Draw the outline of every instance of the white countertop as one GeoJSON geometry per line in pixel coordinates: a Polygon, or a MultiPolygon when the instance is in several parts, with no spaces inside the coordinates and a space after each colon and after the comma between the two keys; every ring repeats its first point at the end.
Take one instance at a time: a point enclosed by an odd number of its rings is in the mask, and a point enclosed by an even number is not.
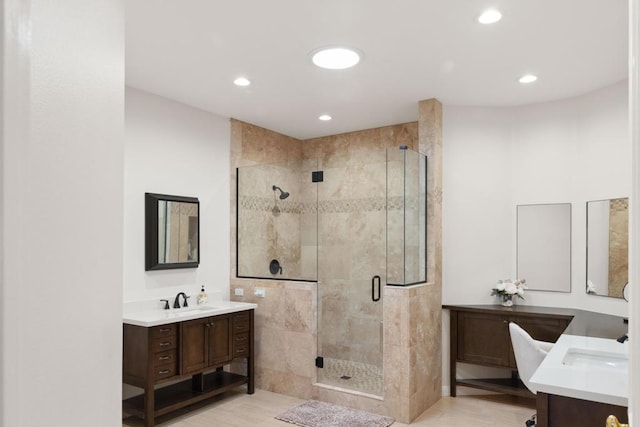
{"type": "Polygon", "coordinates": [[[530,381],[538,391],[557,395],[622,406],[628,406],[628,365],[624,367],[624,360],[628,361],[628,342],[622,344],[613,339],[609,339],[570,335],[562,335],[536,371],[530,381]],[[622,361],[622,367],[611,367],[601,361],[589,362],[589,353],[606,360],[608,356],[615,360],[622,361]],[[584,354],[584,360],[572,362],[567,356],[568,351],[570,356],[584,354]]]}
{"type": "Polygon", "coordinates": [[[156,308],[130,312],[125,311],[123,315],[123,322],[127,324],[148,327],[212,316],[230,313],[257,308],[257,304],[240,302],[226,301],[213,301],[203,305],[196,305],[192,307],[165,310],[156,308]]]}

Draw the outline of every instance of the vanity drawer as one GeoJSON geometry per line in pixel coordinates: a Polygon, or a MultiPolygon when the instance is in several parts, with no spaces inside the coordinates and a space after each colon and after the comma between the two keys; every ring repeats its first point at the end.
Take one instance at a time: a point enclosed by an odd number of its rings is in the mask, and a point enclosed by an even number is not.
{"type": "Polygon", "coordinates": [[[153,364],[156,366],[168,364],[176,362],[176,357],[177,353],[176,349],[171,350],[157,353],[154,354],[154,360],[153,364]]]}
{"type": "Polygon", "coordinates": [[[155,380],[158,380],[171,377],[175,375],[176,375],[176,364],[174,363],[172,364],[162,365],[155,367],[154,366],[154,370],[155,380]]]}
{"type": "Polygon", "coordinates": [[[177,328],[175,323],[170,324],[162,325],[151,328],[151,338],[154,339],[163,337],[174,336],[176,335],[177,328]]]}
{"type": "Polygon", "coordinates": [[[247,331],[250,329],[250,316],[248,312],[242,312],[233,316],[233,332],[235,333],[247,331]]]}
{"type": "Polygon", "coordinates": [[[151,351],[155,353],[158,352],[163,352],[167,350],[175,349],[177,346],[177,340],[176,336],[170,336],[168,337],[164,337],[153,339],[152,344],[151,351]]]}
{"type": "Polygon", "coordinates": [[[246,333],[234,334],[233,349],[233,358],[240,357],[244,357],[248,356],[249,352],[249,332],[246,333]]]}

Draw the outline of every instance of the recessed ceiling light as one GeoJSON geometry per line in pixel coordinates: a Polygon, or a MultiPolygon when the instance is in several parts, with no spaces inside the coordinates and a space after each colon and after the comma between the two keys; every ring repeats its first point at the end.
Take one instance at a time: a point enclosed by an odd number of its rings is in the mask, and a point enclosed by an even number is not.
{"type": "Polygon", "coordinates": [[[492,9],[484,12],[479,16],[478,21],[483,24],[492,24],[497,22],[502,18],[502,14],[499,11],[492,9]]]}
{"type": "Polygon", "coordinates": [[[248,86],[252,83],[247,78],[243,77],[239,77],[234,80],[234,84],[235,84],[238,86],[248,86]]]}
{"type": "Polygon", "coordinates": [[[319,120],[324,121],[328,121],[332,119],[332,117],[330,115],[324,114],[318,117],[319,120]]]}
{"type": "Polygon", "coordinates": [[[519,79],[520,84],[521,83],[531,83],[536,81],[538,77],[532,74],[528,74],[523,76],[519,79]]]}
{"type": "Polygon", "coordinates": [[[360,60],[360,54],[353,49],[341,47],[335,47],[331,48],[327,48],[316,51],[312,54],[312,62],[319,67],[329,69],[334,69],[336,70],[349,68],[355,66],[360,60]]]}

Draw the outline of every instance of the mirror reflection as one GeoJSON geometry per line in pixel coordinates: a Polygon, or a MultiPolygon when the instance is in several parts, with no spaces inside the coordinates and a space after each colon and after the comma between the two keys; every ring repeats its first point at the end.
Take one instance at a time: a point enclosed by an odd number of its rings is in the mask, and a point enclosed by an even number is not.
{"type": "Polygon", "coordinates": [[[196,261],[198,257],[198,205],[195,203],[191,203],[160,200],[158,204],[158,257],[159,263],[170,263],[196,261]]]}
{"type": "Polygon", "coordinates": [[[623,292],[628,280],[628,197],[587,202],[587,275],[586,290],[587,294],[623,298],[623,292]]]}
{"type": "Polygon", "coordinates": [[[526,279],[529,290],[539,290],[561,292],[571,292],[571,203],[558,204],[521,205],[517,206],[517,278],[526,279]]]}
{"type": "Polygon", "coordinates": [[[146,193],[146,263],[146,270],[198,267],[199,262],[199,203],[197,198],[146,193]]]}

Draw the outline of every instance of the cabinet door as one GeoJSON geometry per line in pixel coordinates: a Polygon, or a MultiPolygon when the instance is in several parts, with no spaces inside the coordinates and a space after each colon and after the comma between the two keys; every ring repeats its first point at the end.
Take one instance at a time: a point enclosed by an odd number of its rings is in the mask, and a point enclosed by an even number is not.
{"type": "Polygon", "coordinates": [[[209,342],[208,346],[209,356],[209,366],[218,366],[230,362],[232,359],[232,346],[231,323],[231,315],[221,315],[209,319],[209,342]]]}
{"type": "Polygon", "coordinates": [[[562,319],[535,317],[515,317],[510,320],[514,322],[526,331],[536,340],[551,342],[556,342],[562,333],[568,326],[569,320],[562,319]]]}
{"type": "Polygon", "coordinates": [[[182,322],[180,328],[180,374],[187,374],[206,368],[208,365],[208,354],[209,330],[208,326],[210,318],[203,318],[182,322]]]}
{"type": "Polygon", "coordinates": [[[501,315],[497,315],[481,313],[460,312],[458,316],[458,361],[493,366],[507,367],[510,366],[510,337],[508,331],[508,323],[507,318],[501,315]]]}

